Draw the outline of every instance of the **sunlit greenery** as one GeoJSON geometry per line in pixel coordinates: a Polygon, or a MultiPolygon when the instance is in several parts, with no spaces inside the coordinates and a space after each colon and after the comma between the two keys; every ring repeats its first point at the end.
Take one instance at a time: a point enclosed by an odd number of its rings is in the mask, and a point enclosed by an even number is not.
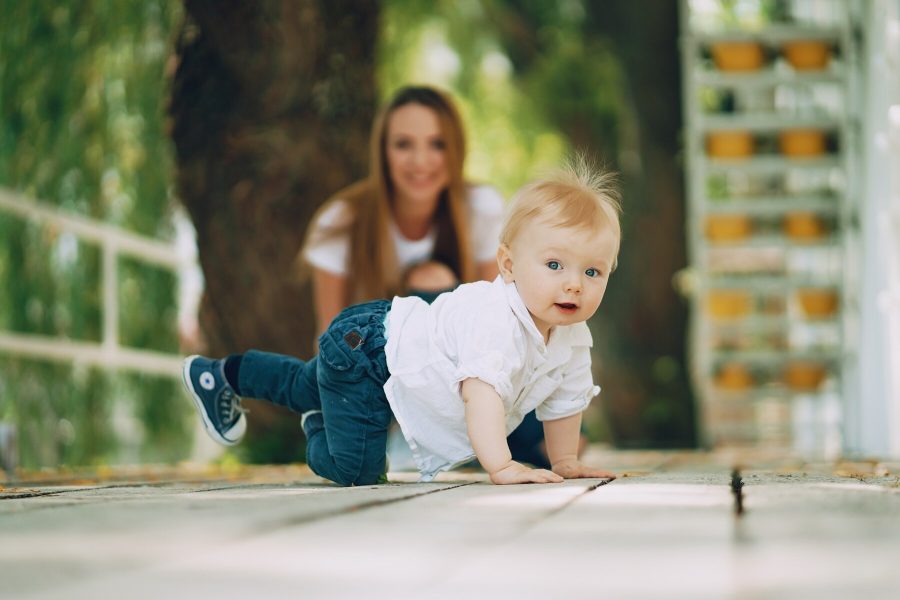
{"type": "Polygon", "coordinates": [[[450,91],[458,103],[466,125],[469,150],[466,164],[467,176],[473,180],[488,182],[500,189],[507,197],[534,174],[558,165],[568,150],[568,142],[553,125],[547,122],[541,107],[515,83],[509,59],[501,48],[496,32],[487,19],[482,3],[475,0],[460,2],[410,2],[402,0],[388,0],[383,7],[383,28],[380,46],[378,82],[383,98],[388,98],[399,86],[414,83],[430,84],[450,91]]]}
{"type": "MultiPolygon", "coordinates": [[[[165,239],[172,237],[170,188],[173,168],[163,118],[164,74],[172,33],[180,18],[181,4],[173,1],[60,3],[47,0],[26,3],[3,1],[0,33],[0,185],[68,212],[101,220],[144,235],[165,239]]],[[[183,458],[189,449],[187,408],[174,381],[3,356],[0,366],[0,419],[18,424],[21,466],[98,463],[105,461],[183,458]]],[[[101,339],[100,254],[98,247],[52,228],[28,224],[16,217],[0,213],[0,329],[97,342],[101,339]]],[[[174,317],[176,281],[171,274],[131,261],[119,260],[120,344],[176,353],[178,348],[174,317]]]]}

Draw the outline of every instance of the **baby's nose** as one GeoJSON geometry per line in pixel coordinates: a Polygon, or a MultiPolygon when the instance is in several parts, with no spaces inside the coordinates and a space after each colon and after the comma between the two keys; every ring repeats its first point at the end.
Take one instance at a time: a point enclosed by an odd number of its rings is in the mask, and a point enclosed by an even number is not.
{"type": "Polygon", "coordinates": [[[565,291],[577,293],[581,291],[582,286],[580,277],[569,277],[567,281],[566,281],[565,291]]]}

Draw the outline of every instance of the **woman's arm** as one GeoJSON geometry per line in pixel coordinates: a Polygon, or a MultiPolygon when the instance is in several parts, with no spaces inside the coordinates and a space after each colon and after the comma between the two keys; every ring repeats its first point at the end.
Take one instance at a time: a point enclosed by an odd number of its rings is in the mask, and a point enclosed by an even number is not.
{"type": "Polygon", "coordinates": [[[314,267],[312,271],[313,293],[317,335],[322,334],[337,314],[347,306],[346,299],[347,281],[345,276],[332,273],[314,267]]]}

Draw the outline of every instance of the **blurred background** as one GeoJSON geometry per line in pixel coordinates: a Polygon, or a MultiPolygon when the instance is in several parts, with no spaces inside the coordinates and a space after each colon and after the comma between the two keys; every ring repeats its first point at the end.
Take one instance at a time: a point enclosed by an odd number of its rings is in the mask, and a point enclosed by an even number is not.
{"type": "Polygon", "coordinates": [[[304,459],[299,420],[274,411],[254,411],[252,439],[226,455],[209,444],[178,381],[181,355],[198,351],[218,356],[255,347],[307,357],[312,354],[314,328],[309,288],[291,270],[308,221],[330,194],[366,174],[370,124],[378,106],[401,84],[429,83],[450,91],[462,109],[469,145],[467,176],[496,186],[505,195],[578,149],[620,172],[624,196],[623,241],[619,265],[601,309],[593,320],[595,379],[604,389],[585,417],[590,440],[620,448],[749,448],[827,459],[839,456],[900,456],[900,1],[896,0],[586,0],[176,1],[39,2],[4,2],[0,36],[0,456],[6,469],[148,463],[209,459],[277,463],[304,459]]]}

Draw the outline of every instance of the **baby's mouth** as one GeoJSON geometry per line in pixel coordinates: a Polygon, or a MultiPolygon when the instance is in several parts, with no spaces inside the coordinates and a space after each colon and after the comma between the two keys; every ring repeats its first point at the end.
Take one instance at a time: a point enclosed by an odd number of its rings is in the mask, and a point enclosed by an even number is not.
{"type": "Polygon", "coordinates": [[[561,310],[565,312],[574,312],[578,307],[575,303],[556,303],[555,305],[561,310]]]}

